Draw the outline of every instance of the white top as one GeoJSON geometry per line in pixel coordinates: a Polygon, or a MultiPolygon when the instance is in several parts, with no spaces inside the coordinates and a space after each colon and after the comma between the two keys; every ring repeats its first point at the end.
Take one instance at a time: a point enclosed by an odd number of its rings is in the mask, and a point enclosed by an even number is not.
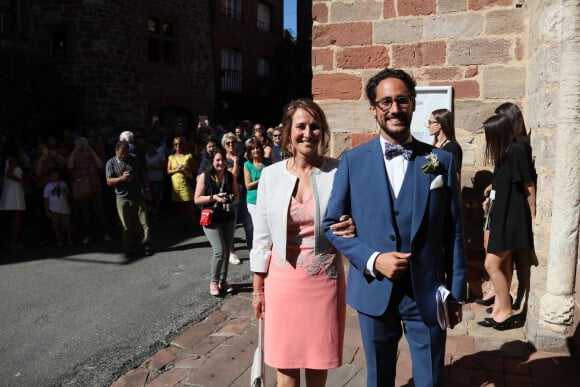
{"type": "MultiPolygon", "coordinates": [[[[253,245],[250,255],[250,271],[263,273],[267,272],[272,249],[275,248],[282,258],[286,259],[287,227],[288,209],[297,178],[287,170],[287,159],[264,168],[261,175],[258,189],[256,207],[256,216],[252,219],[254,223],[254,232],[253,245]]],[[[314,235],[314,254],[321,253],[332,246],[325,236],[322,224],[326,211],[332,188],[334,177],[338,164],[337,160],[326,157],[320,169],[313,169],[310,173],[310,177],[315,205],[314,235]]]]}
{"type": "Polygon", "coordinates": [[[62,181],[57,182],[50,182],[45,186],[43,196],[46,199],[48,199],[48,210],[54,213],[65,214],[70,214],[71,212],[70,206],[68,200],[69,190],[67,184],[62,181]]]}
{"type": "MultiPolygon", "coordinates": [[[[6,176],[9,165],[9,160],[6,160],[5,167],[5,174],[2,193],[0,200],[0,210],[24,210],[26,209],[24,193],[21,182],[13,180],[6,176]]],[[[13,174],[22,179],[23,172],[21,168],[17,166],[13,170],[13,174]]]]}

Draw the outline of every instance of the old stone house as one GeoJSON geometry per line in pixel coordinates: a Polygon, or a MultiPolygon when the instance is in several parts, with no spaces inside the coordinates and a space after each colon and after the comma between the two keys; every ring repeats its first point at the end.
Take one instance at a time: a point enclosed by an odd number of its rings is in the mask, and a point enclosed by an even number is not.
{"type": "Polygon", "coordinates": [[[284,69],[279,67],[278,51],[283,39],[283,0],[246,0],[192,1],[179,0],[147,1],[126,0],[122,1],[88,0],[62,1],[0,0],[0,83],[4,91],[0,105],[1,127],[7,135],[32,141],[36,135],[59,134],[65,129],[81,130],[105,127],[138,128],[151,123],[155,115],[170,129],[179,123],[196,126],[198,115],[207,115],[212,122],[222,122],[226,119],[263,119],[265,112],[273,112],[277,118],[287,96],[275,86],[284,69]]]}
{"type": "Polygon", "coordinates": [[[480,201],[482,189],[473,186],[477,172],[490,170],[492,166],[484,164],[484,139],[482,123],[500,103],[510,101],[521,105],[531,137],[538,177],[535,243],[540,265],[532,269],[532,281],[525,332],[528,340],[540,349],[563,350],[575,332],[580,319],[577,292],[580,288],[578,261],[580,206],[580,92],[580,34],[580,2],[572,0],[312,0],[312,41],[313,95],[326,111],[332,131],[332,151],[334,156],[376,135],[377,131],[364,94],[364,86],[369,77],[385,67],[402,68],[412,73],[419,85],[448,85],[453,87],[453,101],[458,139],[464,151],[462,182],[466,223],[466,241],[469,253],[470,289],[471,297],[480,296],[482,276],[470,275],[482,270],[480,201]]]}

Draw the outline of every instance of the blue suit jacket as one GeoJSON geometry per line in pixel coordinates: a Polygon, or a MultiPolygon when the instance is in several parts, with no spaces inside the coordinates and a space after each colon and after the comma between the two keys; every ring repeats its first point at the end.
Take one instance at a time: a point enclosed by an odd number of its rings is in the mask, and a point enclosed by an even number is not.
{"type": "MultiPolygon", "coordinates": [[[[424,323],[428,325],[437,325],[436,289],[443,284],[450,290],[453,300],[464,301],[466,296],[466,276],[463,234],[460,206],[459,188],[451,154],[414,139],[414,151],[407,168],[404,185],[413,184],[405,190],[410,195],[398,198],[400,206],[412,206],[411,233],[409,267],[415,299],[424,323]],[[440,163],[437,172],[424,174],[421,168],[427,161],[424,157],[431,152],[436,153],[440,163]],[[440,174],[445,184],[432,190],[431,183],[440,174]]],[[[374,252],[387,252],[396,251],[396,243],[391,236],[395,235],[393,213],[387,194],[389,185],[380,142],[378,138],[345,153],[341,159],[336,173],[324,223],[326,236],[349,260],[351,265],[348,276],[347,301],[353,308],[368,315],[379,316],[385,312],[389,302],[393,285],[392,281],[380,274],[376,278],[365,273],[367,261],[374,252]],[[329,228],[343,214],[351,214],[357,228],[357,237],[350,239],[335,236],[329,228]]]]}

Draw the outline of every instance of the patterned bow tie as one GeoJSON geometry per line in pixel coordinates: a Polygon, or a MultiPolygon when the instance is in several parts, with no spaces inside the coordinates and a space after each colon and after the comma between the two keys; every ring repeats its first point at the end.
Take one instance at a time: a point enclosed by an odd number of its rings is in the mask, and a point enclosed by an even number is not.
{"type": "Polygon", "coordinates": [[[407,160],[409,160],[412,154],[412,142],[408,142],[402,145],[395,145],[385,141],[385,155],[388,161],[397,156],[401,155],[407,160]]]}

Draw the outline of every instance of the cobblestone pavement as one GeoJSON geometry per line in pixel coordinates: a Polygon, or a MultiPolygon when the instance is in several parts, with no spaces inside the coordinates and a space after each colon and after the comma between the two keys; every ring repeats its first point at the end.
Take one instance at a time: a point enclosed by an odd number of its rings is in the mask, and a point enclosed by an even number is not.
{"type": "MultiPolygon", "coordinates": [[[[136,386],[158,387],[165,386],[248,387],[250,377],[250,369],[254,350],[257,344],[257,321],[251,310],[251,292],[240,293],[227,298],[222,305],[205,319],[187,329],[166,347],[147,359],[138,367],[127,372],[113,383],[111,387],[136,386]]],[[[526,342],[522,328],[501,332],[478,326],[477,322],[485,316],[485,307],[467,303],[464,308],[464,321],[453,330],[449,331],[446,350],[447,387],[467,386],[559,386],[579,386],[580,372],[574,360],[567,354],[537,352],[526,342]]],[[[363,387],[366,383],[365,361],[356,312],[348,308],[344,349],[344,366],[329,372],[327,387],[363,387]]],[[[396,386],[413,386],[410,354],[404,339],[400,345],[396,386]]],[[[266,368],[266,386],[275,386],[275,369],[266,368]]]]}

